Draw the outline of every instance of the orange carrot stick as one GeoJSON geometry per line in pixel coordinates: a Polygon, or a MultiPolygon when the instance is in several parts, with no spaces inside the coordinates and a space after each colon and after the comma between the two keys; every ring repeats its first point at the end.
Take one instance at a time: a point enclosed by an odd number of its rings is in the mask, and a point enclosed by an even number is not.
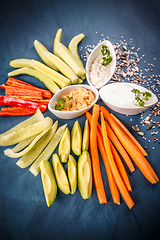
{"type": "Polygon", "coordinates": [[[97,144],[97,124],[99,116],[99,105],[95,104],[93,107],[93,116],[91,121],[90,138],[90,148],[92,164],[94,181],[97,194],[100,204],[107,203],[106,195],[105,192],[102,178],[101,173],[99,161],[98,151],[97,144]]]}
{"type": "Polygon", "coordinates": [[[117,122],[123,129],[128,135],[135,143],[138,147],[144,156],[147,156],[148,155],[146,151],[144,149],[134,137],[130,132],[122,123],[122,122],[111,113],[111,114],[113,117],[117,122]]]}
{"type": "Polygon", "coordinates": [[[123,164],[115,148],[111,142],[110,141],[110,146],[114,160],[115,160],[115,163],[117,167],[123,181],[126,186],[126,187],[128,191],[132,191],[129,179],[123,164]]]}
{"type": "MultiPolygon", "coordinates": [[[[120,204],[120,194],[118,189],[114,178],[110,168],[107,156],[104,148],[103,139],[98,129],[97,130],[97,137],[99,150],[100,150],[103,161],[104,162],[107,175],[110,189],[113,200],[114,203],[116,204],[120,204]]],[[[91,125],[91,122],[92,116],[88,111],[86,114],[87,120],[88,118],[89,125],[91,125]]]]}
{"type": "Polygon", "coordinates": [[[101,118],[102,132],[103,140],[106,152],[109,162],[112,172],[118,187],[121,194],[128,207],[131,209],[134,205],[134,203],[128,192],[126,187],[120,175],[115,163],[111,150],[109,140],[107,133],[107,132],[103,115],[102,111],[101,114],[101,118]]]}
{"type": "Polygon", "coordinates": [[[131,172],[135,171],[135,168],[131,159],[123,146],[113,131],[110,127],[106,121],[105,123],[107,128],[108,136],[119,152],[123,158],[124,160],[131,172]]]}
{"type": "Polygon", "coordinates": [[[135,143],[129,138],[127,134],[120,126],[113,117],[108,111],[105,107],[100,107],[101,112],[102,111],[105,118],[108,122],[117,136],[128,153],[134,161],[140,170],[146,178],[149,181],[153,184],[158,182],[159,180],[156,174],[151,166],[139,149],[135,143]]]}

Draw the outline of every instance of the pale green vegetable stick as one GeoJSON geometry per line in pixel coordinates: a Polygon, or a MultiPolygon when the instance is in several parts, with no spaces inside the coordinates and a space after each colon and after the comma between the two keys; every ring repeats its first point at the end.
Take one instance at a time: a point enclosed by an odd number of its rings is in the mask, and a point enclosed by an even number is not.
{"type": "Polygon", "coordinates": [[[7,146],[15,144],[26,139],[39,133],[52,126],[53,122],[53,120],[49,117],[47,117],[42,120],[38,122],[31,124],[26,127],[23,127],[17,130],[12,132],[6,136],[0,138],[0,145],[3,146],[7,146]]]}
{"type": "Polygon", "coordinates": [[[29,169],[30,172],[36,176],[37,176],[40,170],[40,162],[43,160],[47,161],[50,157],[56,148],[60,140],[67,125],[68,124],[66,124],[62,126],[58,128],[58,129],[53,137],[47,146],[35,161],[31,166],[29,169]]]}
{"type": "Polygon", "coordinates": [[[10,129],[5,132],[1,134],[0,135],[0,146],[1,144],[2,139],[6,137],[10,134],[14,132],[16,132],[20,130],[22,128],[27,127],[27,126],[35,123],[44,119],[44,117],[40,110],[38,109],[36,113],[32,116],[16,125],[10,129]]]}
{"type": "Polygon", "coordinates": [[[34,145],[32,149],[31,149],[22,157],[16,162],[17,165],[22,168],[25,168],[32,164],[34,161],[41,153],[51,140],[55,133],[57,129],[58,125],[58,121],[56,121],[48,132],[34,145]]]}
{"type": "Polygon", "coordinates": [[[50,126],[47,128],[39,134],[38,134],[34,140],[27,146],[29,147],[27,147],[23,150],[17,153],[16,153],[11,149],[10,148],[5,150],[4,153],[5,155],[11,158],[16,158],[20,157],[24,155],[31,149],[32,149],[32,148],[41,137],[43,137],[43,136],[50,128],[50,126]]]}
{"type": "Polygon", "coordinates": [[[35,139],[37,135],[36,135],[34,136],[33,136],[20,142],[14,147],[13,146],[12,150],[14,153],[18,152],[26,147],[35,139]]]}
{"type": "Polygon", "coordinates": [[[60,90],[59,86],[51,79],[39,71],[28,67],[23,67],[18,69],[17,69],[8,73],[8,76],[12,77],[15,76],[23,74],[29,75],[34,77],[41,81],[50,91],[54,94],[60,90]]]}

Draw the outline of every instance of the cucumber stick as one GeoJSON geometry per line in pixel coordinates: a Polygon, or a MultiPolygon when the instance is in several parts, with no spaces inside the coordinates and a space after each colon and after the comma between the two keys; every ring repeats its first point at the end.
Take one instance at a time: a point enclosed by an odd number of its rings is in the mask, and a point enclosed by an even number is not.
{"type": "Polygon", "coordinates": [[[3,137],[1,137],[0,141],[0,145],[2,146],[6,146],[13,145],[28,138],[40,133],[51,126],[53,124],[53,120],[49,117],[47,117],[42,120],[32,124],[28,125],[25,127],[23,127],[16,130],[18,131],[13,131],[7,135],[3,137]]]}
{"type": "Polygon", "coordinates": [[[39,71],[36,70],[28,67],[23,67],[21,68],[20,68],[8,73],[8,76],[12,77],[15,76],[23,74],[29,75],[34,77],[41,81],[50,91],[54,94],[60,90],[59,86],[50,78],[45,75],[39,71]]]}
{"type": "Polygon", "coordinates": [[[26,147],[35,139],[37,135],[36,135],[34,136],[33,136],[20,142],[13,148],[12,149],[13,152],[15,153],[20,151],[26,147]]]}
{"type": "Polygon", "coordinates": [[[63,88],[71,84],[69,79],[66,78],[66,77],[50,68],[44,64],[35,60],[32,60],[32,65],[34,68],[35,69],[39,71],[50,78],[58,84],[60,88],[63,88]]]}
{"type": "Polygon", "coordinates": [[[38,134],[34,140],[23,150],[19,152],[16,152],[16,153],[11,149],[9,148],[4,151],[4,154],[9,157],[12,158],[17,158],[22,156],[26,154],[36,143],[42,136],[43,138],[43,136],[47,131],[48,133],[48,130],[52,127],[50,126],[47,128],[39,134],[38,134]]]}
{"type": "Polygon", "coordinates": [[[44,119],[44,117],[40,110],[38,109],[36,113],[32,116],[16,125],[10,129],[5,132],[1,134],[0,135],[0,146],[6,146],[2,144],[4,143],[5,140],[6,142],[6,138],[7,138],[12,134],[13,134],[18,131],[22,128],[28,127],[27,126],[35,123],[44,119]]]}
{"type": "Polygon", "coordinates": [[[72,53],[76,59],[79,64],[84,68],[84,66],[82,62],[78,53],[78,44],[82,41],[85,36],[82,32],[81,34],[79,34],[72,38],[68,46],[68,48],[72,53]]]}
{"type": "Polygon", "coordinates": [[[56,44],[59,42],[61,42],[62,33],[62,29],[60,29],[62,28],[58,29],[55,35],[54,39],[53,48],[53,52],[56,56],[60,57],[60,56],[56,48],[56,44]]]}
{"type": "Polygon", "coordinates": [[[11,67],[25,67],[25,63],[26,63],[26,67],[30,67],[36,70],[37,70],[51,79],[58,84],[60,88],[62,88],[68,85],[70,85],[70,80],[66,78],[66,77],[54,70],[47,66],[41,62],[33,59],[15,59],[10,62],[11,67]],[[23,63],[22,64],[22,65],[19,64],[23,63]]]}
{"type": "Polygon", "coordinates": [[[69,79],[70,79],[70,80],[72,84],[76,84],[78,80],[78,78],[74,71],[68,66],[65,62],[55,55],[51,53],[46,51],[45,54],[48,59],[57,67],[59,71],[63,74],[69,79]]]}
{"type": "Polygon", "coordinates": [[[85,73],[86,75],[86,70],[81,66],[73,55],[66,46],[65,47],[62,43],[58,42],[56,45],[56,49],[60,56],[63,61],[70,66],[72,70],[76,73],[77,76],[84,79],[85,73]]]}
{"type": "Polygon", "coordinates": [[[32,149],[31,149],[15,163],[21,168],[25,168],[32,164],[34,161],[41,153],[47,145],[50,142],[56,131],[58,126],[58,121],[56,121],[48,132],[34,145],[32,149]]]}
{"type": "Polygon", "coordinates": [[[43,160],[47,161],[50,157],[56,148],[60,140],[67,125],[68,124],[66,124],[62,126],[58,128],[58,129],[53,137],[49,143],[46,147],[42,152],[31,166],[29,169],[29,170],[33,175],[37,176],[40,170],[40,162],[43,160]]]}
{"type": "Polygon", "coordinates": [[[34,43],[35,48],[38,54],[46,65],[56,71],[58,71],[57,67],[46,57],[45,52],[47,51],[48,53],[48,50],[42,43],[37,40],[35,40],[34,43]]]}

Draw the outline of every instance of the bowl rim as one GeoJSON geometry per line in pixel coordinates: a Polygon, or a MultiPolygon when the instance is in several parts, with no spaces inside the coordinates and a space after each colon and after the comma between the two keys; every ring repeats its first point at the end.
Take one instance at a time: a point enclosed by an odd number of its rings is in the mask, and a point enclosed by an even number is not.
{"type": "Polygon", "coordinates": [[[85,84],[73,84],[75,85],[71,85],[64,88],[59,91],[53,96],[52,97],[49,102],[48,107],[48,108],[52,113],[56,112],[54,113],[66,114],[66,113],[71,115],[76,113],[78,114],[82,112],[83,112],[89,108],[95,103],[98,101],[99,95],[99,91],[95,88],[92,86],[85,84]],[[61,92],[64,92],[71,88],[74,89],[80,88],[78,87],[83,87],[88,89],[92,91],[94,93],[95,97],[94,101],[87,107],[79,110],[67,111],[63,111],[55,110],[51,105],[55,98],[55,103],[57,99],[59,99],[60,96],[64,94],[61,92]]]}
{"type": "Polygon", "coordinates": [[[116,54],[113,46],[111,42],[112,41],[106,40],[103,41],[99,43],[98,44],[92,51],[89,56],[86,63],[86,78],[89,85],[95,87],[96,89],[100,89],[101,88],[108,83],[111,78],[113,75],[115,71],[116,65],[116,54]],[[111,57],[112,55],[112,60],[113,68],[112,73],[110,75],[109,79],[104,83],[100,86],[98,87],[94,86],[91,82],[89,78],[89,70],[92,63],[96,57],[93,58],[93,60],[91,60],[93,55],[96,51],[98,52],[97,48],[98,49],[103,45],[107,45],[105,46],[109,47],[110,52],[112,52],[111,57]]]}
{"type": "Polygon", "coordinates": [[[111,83],[102,87],[99,91],[100,98],[109,104],[117,108],[127,110],[127,109],[131,110],[133,109],[142,110],[142,111],[154,105],[158,102],[158,99],[156,95],[151,91],[147,89],[147,91],[155,96],[156,100],[155,102],[148,104],[147,104],[143,107],[133,106],[135,107],[127,107],[114,104],[111,102],[107,100],[106,100],[102,97],[102,93],[101,93],[103,89],[103,87],[106,87],[112,84],[121,84],[134,85],[145,89],[144,87],[134,83],[121,82],[119,83],[111,83]]]}

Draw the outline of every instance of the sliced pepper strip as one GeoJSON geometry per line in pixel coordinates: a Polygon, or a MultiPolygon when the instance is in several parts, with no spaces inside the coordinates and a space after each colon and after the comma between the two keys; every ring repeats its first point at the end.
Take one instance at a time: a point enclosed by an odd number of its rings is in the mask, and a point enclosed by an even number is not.
{"type": "Polygon", "coordinates": [[[6,83],[7,86],[13,86],[23,88],[32,89],[38,91],[42,93],[43,98],[51,98],[52,96],[52,92],[51,94],[50,90],[45,89],[37,87],[24,81],[20,80],[15,78],[9,77],[6,83]]]}
{"type": "Polygon", "coordinates": [[[32,115],[36,113],[36,110],[27,108],[19,107],[6,107],[2,108],[0,112],[0,116],[27,116],[32,115]]]}
{"type": "Polygon", "coordinates": [[[43,112],[47,110],[47,106],[45,105],[39,104],[35,102],[27,101],[22,99],[16,98],[11,97],[7,96],[0,95],[0,106],[7,106],[20,107],[34,109],[32,110],[37,110],[38,108],[43,112]]]}
{"type": "Polygon", "coordinates": [[[10,86],[6,86],[3,84],[2,86],[1,84],[1,89],[4,89],[5,90],[5,94],[7,95],[11,95],[24,96],[31,96],[35,97],[35,96],[40,99],[42,99],[42,93],[38,91],[30,89],[24,88],[23,89],[18,87],[10,86]]]}

